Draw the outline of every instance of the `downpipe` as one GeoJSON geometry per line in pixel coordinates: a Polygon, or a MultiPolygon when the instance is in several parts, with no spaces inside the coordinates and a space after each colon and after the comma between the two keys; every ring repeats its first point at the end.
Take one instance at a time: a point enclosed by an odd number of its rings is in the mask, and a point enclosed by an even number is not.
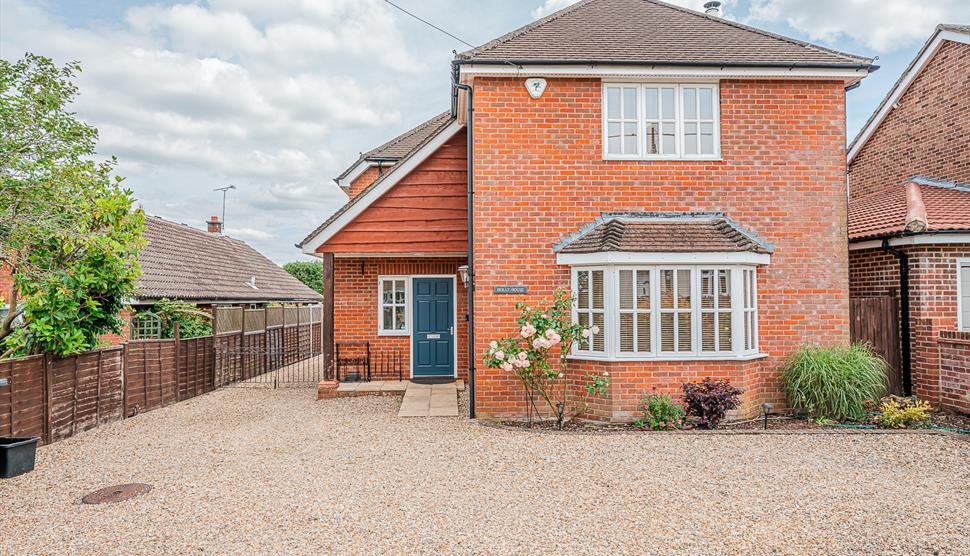
{"type": "Polygon", "coordinates": [[[467,256],[468,278],[467,290],[468,334],[469,419],[476,418],[475,409],[475,323],[474,314],[475,272],[473,230],[474,226],[474,192],[473,132],[474,98],[472,86],[459,83],[459,76],[458,65],[453,65],[453,115],[457,116],[459,90],[465,91],[467,95],[466,111],[467,159],[467,256]]]}

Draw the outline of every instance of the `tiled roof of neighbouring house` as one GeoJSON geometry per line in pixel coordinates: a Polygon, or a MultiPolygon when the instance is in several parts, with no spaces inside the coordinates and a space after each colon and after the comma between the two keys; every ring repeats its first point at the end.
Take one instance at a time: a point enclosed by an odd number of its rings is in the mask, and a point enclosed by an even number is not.
{"type": "Polygon", "coordinates": [[[970,231],[970,185],[943,181],[922,177],[915,177],[901,185],[869,196],[851,201],[848,210],[848,233],[850,241],[887,237],[907,232],[970,231]]]}
{"type": "Polygon", "coordinates": [[[722,213],[658,212],[628,212],[624,213],[603,213],[600,218],[553,247],[556,252],[562,254],[573,254],[607,252],[741,252],[772,253],[773,246],[742,227],[722,213]]]}
{"type": "Polygon", "coordinates": [[[529,63],[598,62],[621,64],[691,65],[757,65],[786,66],[801,65],[845,67],[870,66],[873,60],[821,47],[655,0],[584,0],[476,48],[459,54],[459,61],[525,64],[529,63]]]}
{"type": "Polygon", "coordinates": [[[210,233],[153,216],[147,216],[144,237],[148,242],[139,255],[142,274],[138,281],[138,301],[155,300],[167,297],[197,302],[210,301],[320,301],[322,296],[305,285],[244,242],[225,236],[210,233]]]}
{"type": "Polygon", "coordinates": [[[359,158],[335,179],[338,183],[348,176],[351,172],[361,161],[370,160],[379,160],[394,163],[405,157],[419,146],[444,123],[450,120],[451,116],[450,111],[437,115],[381,145],[361,154],[359,158]]]}

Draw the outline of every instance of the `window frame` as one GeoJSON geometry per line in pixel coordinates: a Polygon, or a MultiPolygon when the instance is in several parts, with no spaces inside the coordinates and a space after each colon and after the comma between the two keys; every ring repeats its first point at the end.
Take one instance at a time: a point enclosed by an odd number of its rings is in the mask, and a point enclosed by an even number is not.
{"type": "Polygon", "coordinates": [[[965,308],[963,306],[963,296],[966,292],[963,291],[962,276],[962,269],[966,268],[970,268],[970,258],[956,258],[956,300],[957,322],[957,330],[963,332],[970,332],[970,321],[963,320],[963,312],[965,308]]]}
{"type": "MultiPolygon", "coordinates": [[[[641,82],[604,80],[601,84],[601,152],[604,160],[687,160],[705,161],[721,160],[720,107],[719,81],[647,81],[641,82]],[[636,87],[638,103],[637,111],[638,155],[620,154],[609,153],[608,134],[608,88],[616,87],[623,88],[636,87]],[[674,97],[675,113],[675,144],[676,152],[672,154],[646,154],[646,88],[658,88],[658,97],[662,98],[661,89],[673,87],[675,91],[674,97]],[[706,89],[712,90],[713,141],[714,153],[685,155],[684,112],[683,88],[706,89]]],[[[698,122],[698,147],[700,144],[700,110],[690,122],[698,122]]],[[[650,121],[663,122],[662,99],[658,107],[660,119],[650,121]]],[[[659,123],[661,136],[662,145],[662,123],[659,123]]]]}
{"type": "Polygon", "coordinates": [[[378,336],[408,336],[411,332],[411,318],[410,314],[411,300],[411,277],[402,275],[381,275],[377,277],[377,332],[378,336]],[[383,310],[386,306],[403,307],[405,325],[404,329],[395,329],[389,330],[384,328],[383,323],[383,310]],[[395,302],[390,305],[386,305],[383,300],[384,295],[384,285],[385,281],[403,281],[404,285],[405,299],[403,305],[395,302]]]}
{"type": "MultiPolygon", "coordinates": [[[[612,287],[608,267],[602,266],[592,266],[572,269],[570,273],[571,277],[571,290],[575,298],[572,304],[572,319],[575,324],[579,322],[578,316],[580,312],[590,313],[590,328],[594,325],[593,314],[602,312],[604,328],[600,331],[604,338],[604,348],[602,352],[593,349],[580,349],[581,340],[576,340],[573,344],[572,349],[574,353],[596,358],[602,358],[611,353],[610,336],[607,332],[611,329],[610,319],[611,311],[612,287]],[[589,309],[580,309],[578,305],[578,296],[579,272],[589,272],[590,304],[589,309]],[[595,271],[603,271],[603,293],[604,297],[602,310],[594,309],[592,289],[592,276],[595,271]]],[[[592,335],[589,339],[589,346],[592,348],[594,339],[592,335]]]]}
{"type": "MultiPolygon", "coordinates": [[[[759,324],[757,305],[757,266],[753,264],[718,264],[714,263],[680,264],[641,264],[576,265],[569,268],[573,295],[577,293],[579,272],[597,270],[604,271],[604,322],[606,326],[603,332],[605,351],[601,352],[579,349],[579,342],[574,343],[568,358],[613,361],[748,360],[767,356],[760,351],[757,340],[759,324]],[[690,270],[691,296],[691,351],[662,351],[660,333],[662,311],[660,305],[661,274],[662,270],[690,270]],[[701,335],[701,270],[730,270],[731,303],[730,316],[732,330],[730,351],[704,351],[701,335]],[[636,271],[649,270],[650,284],[650,351],[620,352],[620,314],[631,310],[620,310],[620,271],[633,271],[633,282],[636,289],[636,271]],[[753,284],[755,296],[753,300],[754,345],[752,349],[744,350],[744,320],[745,310],[743,283],[744,271],[751,271],[754,278],[753,284]]],[[[573,322],[578,322],[577,302],[573,302],[573,322]]],[[[637,350],[638,338],[634,335],[634,349],[637,350]]],[[[633,314],[648,311],[634,309],[633,314]]]]}

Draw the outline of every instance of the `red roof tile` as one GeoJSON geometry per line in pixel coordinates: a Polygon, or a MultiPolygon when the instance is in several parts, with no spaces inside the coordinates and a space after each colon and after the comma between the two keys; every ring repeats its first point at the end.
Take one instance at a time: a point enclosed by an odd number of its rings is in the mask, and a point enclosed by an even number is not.
{"type": "Polygon", "coordinates": [[[920,195],[916,197],[909,196],[909,204],[906,184],[850,202],[848,211],[849,223],[848,233],[850,241],[878,238],[894,235],[907,231],[907,212],[919,212],[919,207],[911,206],[921,200],[925,209],[926,221],[925,230],[919,230],[920,226],[909,231],[923,231],[927,232],[944,231],[970,230],[970,185],[939,181],[917,177],[907,182],[917,184],[920,195]]]}

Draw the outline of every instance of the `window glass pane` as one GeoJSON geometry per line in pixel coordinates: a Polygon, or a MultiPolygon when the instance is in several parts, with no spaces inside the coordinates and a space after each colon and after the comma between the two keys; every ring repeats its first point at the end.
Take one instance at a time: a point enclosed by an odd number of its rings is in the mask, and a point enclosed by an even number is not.
{"type": "Polygon", "coordinates": [[[634,340],[634,321],[632,313],[620,313],[620,352],[633,352],[634,340]]]}
{"type": "Polygon", "coordinates": [[[592,341],[593,345],[592,350],[600,352],[605,351],[605,338],[607,331],[604,321],[604,317],[603,313],[593,313],[593,325],[599,328],[599,334],[592,335],[592,341]]]}
{"type": "Polygon", "coordinates": [[[675,88],[664,88],[661,93],[662,97],[662,115],[663,119],[675,119],[675,105],[674,101],[675,97],[675,88]]]}
{"type": "Polygon", "coordinates": [[[696,96],[697,92],[697,88],[683,88],[683,100],[684,104],[683,109],[685,119],[697,119],[697,113],[696,106],[697,100],[696,96]]]}
{"type": "Polygon", "coordinates": [[[650,309],[650,289],[649,271],[637,271],[636,294],[636,298],[637,308],[644,309],[650,309]]]}
{"type": "Polygon", "coordinates": [[[677,307],[680,309],[691,308],[691,270],[677,270],[677,286],[678,292],[677,307]]]}
{"type": "Polygon", "coordinates": [[[732,350],[732,325],[730,312],[722,312],[717,314],[718,324],[718,351],[727,352],[732,350]]]}
{"type": "Polygon", "coordinates": [[[398,330],[404,330],[406,322],[405,319],[405,311],[404,307],[399,306],[394,308],[395,314],[395,328],[398,330]]]}
{"type": "Polygon", "coordinates": [[[723,309],[731,307],[731,270],[718,270],[718,277],[717,294],[718,296],[717,307],[723,309]]]}
{"type": "Polygon", "coordinates": [[[385,304],[389,304],[393,303],[393,294],[394,290],[392,281],[382,281],[382,302],[385,304]]]}
{"type": "Polygon", "coordinates": [[[704,154],[714,154],[714,132],[712,123],[700,123],[700,152],[704,154]]]}
{"type": "Polygon", "coordinates": [[[660,270],[660,296],[661,308],[668,309],[674,307],[673,280],[673,270],[660,270]]]}
{"type": "Polygon", "coordinates": [[[394,318],[393,314],[394,308],[389,306],[384,306],[382,312],[382,328],[385,330],[394,330],[394,318]]]}
{"type": "Polygon", "coordinates": [[[692,345],[691,341],[692,337],[692,313],[677,313],[678,335],[678,346],[677,348],[679,352],[687,352],[692,351],[692,345]]]}
{"type": "Polygon", "coordinates": [[[404,281],[397,281],[395,284],[395,303],[400,304],[405,303],[405,285],[404,281]]]}
{"type": "Polygon", "coordinates": [[[616,119],[620,118],[620,88],[616,87],[607,87],[607,117],[611,119],[616,119]]]}
{"type": "Polygon", "coordinates": [[[674,351],[674,337],[675,333],[674,328],[674,313],[661,313],[660,318],[661,350],[664,351],[674,351]]]}
{"type": "MultiPolygon", "coordinates": [[[[578,313],[577,318],[578,324],[585,329],[590,327],[589,313],[578,313]]],[[[579,349],[584,350],[589,350],[590,339],[580,336],[579,341],[579,349]]]]}
{"type": "Polygon", "coordinates": [[[596,271],[592,271],[592,296],[593,308],[598,309],[604,308],[604,275],[603,271],[600,270],[596,271]]]}
{"type": "Polygon", "coordinates": [[[715,313],[702,313],[701,318],[701,349],[704,351],[713,351],[716,349],[715,342],[715,313]]]}
{"type": "Polygon", "coordinates": [[[676,146],[675,123],[662,123],[662,152],[665,154],[674,154],[676,151],[676,146]]]}
{"type": "Polygon", "coordinates": [[[638,150],[637,123],[623,123],[624,144],[623,149],[624,154],[636,154],[638,150]]]}
{"type": "Polygon", "coordinates": [[[964,330],[970,330],[970,264],[964,264],[961,269],[961,299],[962,324],[964,330]]]}
{"type": "Polygon", "coordinates": [[[633,308],[634,289],[633,286],[633,276],[634,272],[631,270],[619,270],[619,307],[624,310],[633,308]]]}
{"type": "Polygon", "coordinates": [[[650,312],[642,312],[637,314],[637,350],[641,352],[647,352],[651,351],[651,340],[650,317],[650,312]]]}
{"type": "MultiPolygon", "coordinates": [[[[712,309],[715,307],[714,280],[715,271],[713,270],[706,269],[701,271],[701,309],[712,309]]],[[[713,322],[712,324],[712,332],[713,330],[713,322]]]]}
{"type": "Polygon", "coordinates": [[[644,92],[646,101],[645,103],[646,109],[645,115],[647,119],[659,119],[659,104],[658,89],[654,88],[646,88],[644,92]]]}
{"type": "Polygon", "coordinates": [[[581,309],[588,308],[590,307],[589,287],[589,271],[579,271],[577,274],[577,285],[578,289],[577,296],[577,307],[581,309]]]}
{"type": "Polygon", "coordinates": [[[700,119],[713,119],[713,93],[712,89],[706,88],[702,88],[698,90],[699,98],[699,103],[700,119]]]}
{"type": "Polygon", "coordinates": [[[646,143],[646,150],[647,154],[659,154],[659,150],[661,141],[659,134],[658,123],[648,123],[646,126],[646,133],[645,137],[646,143]]]}
{"type": "Polygon", "coordinates": [[[607,124],[607,141],[608,153],[613,154],[622,154],[622,141],[621,124],[612,122],[607,124]]]}
{"type": "Polygon", "coordinates": [[[637,93],[637,88],[623,88],[623,117],[626,119],[637,119],[637,105],[636,101],[637,93]]]}
{"type": "Polygon", "coordinates": [[[685,154],[698,154],[697,139],[697,123],[684,123],[684,138],[685,154]]]}

